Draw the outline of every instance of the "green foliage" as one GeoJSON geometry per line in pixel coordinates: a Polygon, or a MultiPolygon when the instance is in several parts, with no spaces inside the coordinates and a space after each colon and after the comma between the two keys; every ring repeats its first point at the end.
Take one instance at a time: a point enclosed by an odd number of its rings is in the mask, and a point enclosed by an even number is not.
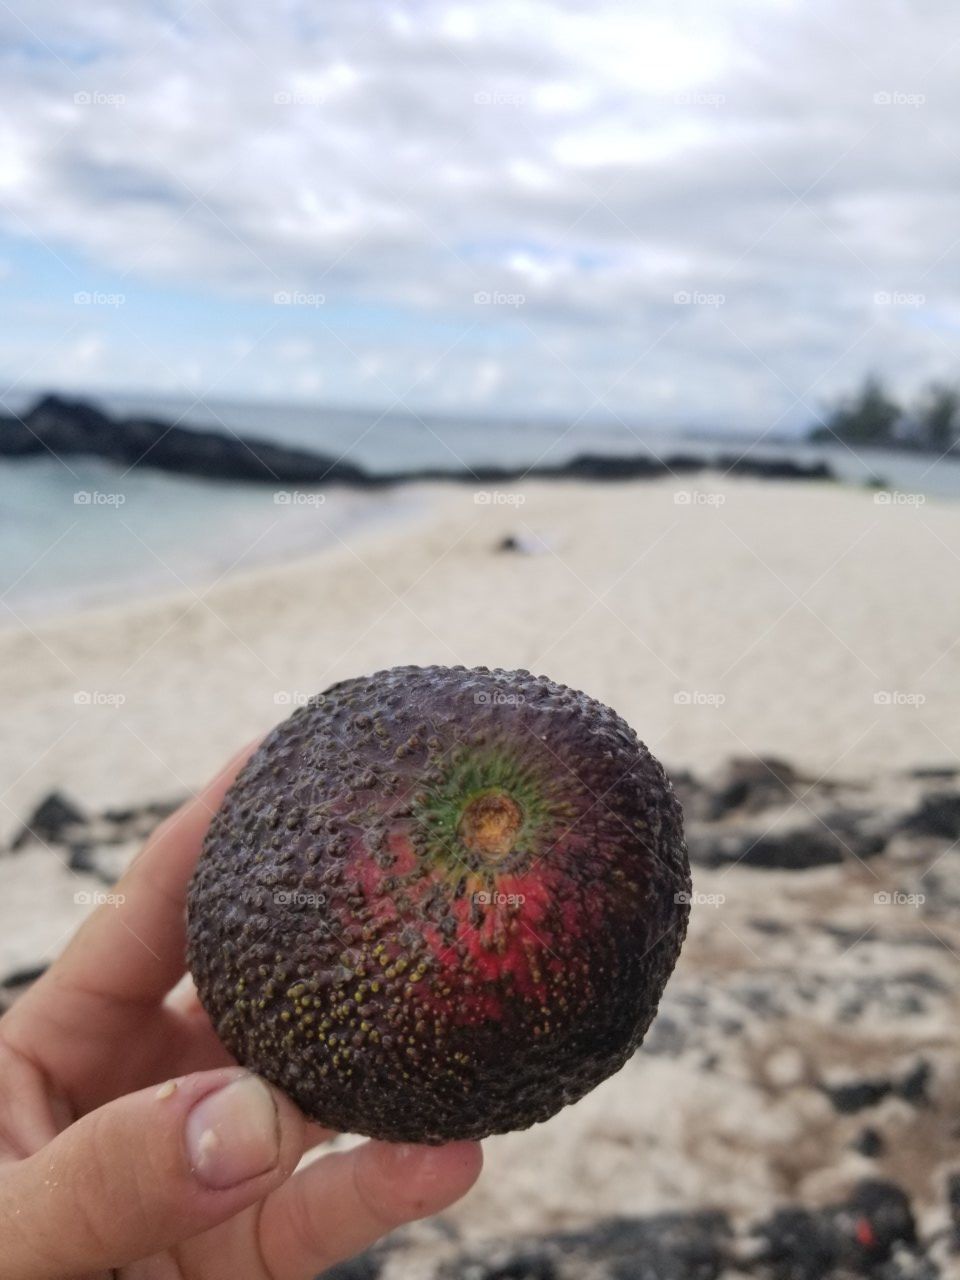
{"type": "Polygon", "coordinates": [[[924,389],[913,407],[904,407],[887,392],[881,379],[870,373],[857,393],[841,399],[828,409],[824,421],[810,431],[809,438],[817,442],[839,442],[851,445],[869,445],[919,449],[944,453],[954,448],[960,436],[960,387],[934,381],[924,389]]]}
{"type": "Polygon", "coordinates": [[[960,389],[947,384],[933,383],[926,391],[915,413],[914,419],[918,442],[922,447],[941,452],[949,450],[960,434],[960,389]]]}

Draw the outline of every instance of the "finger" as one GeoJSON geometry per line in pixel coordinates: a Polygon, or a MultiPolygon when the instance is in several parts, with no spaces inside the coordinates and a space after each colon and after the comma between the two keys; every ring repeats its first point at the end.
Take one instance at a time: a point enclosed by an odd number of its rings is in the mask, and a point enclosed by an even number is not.
{"type": "Polygon", "coordinates": [[[260,1216],[260,1249],[268,1274],[275,1280],[306,1280],[341,1260],[353,1256],[397,1225],[436,1213],[461,1197],[476,1181],[483,1163],[480,1144],[465,1142],[436,1147],[368,1142],[347,1152],[328,1155],[303,1170],[265,1201],[260,1216]]]}
{"type": "Polygon", "coordinates": [[[104,904],[88,918],[63,953],[40,982],[48,977],[116,1001],[159,1002],[179,979],[184,970],[185,936],[183,916],[188,882],[200,854],[203,838],[230,785],[257,745],[251,743],[231,759],[221,772],[191,800],[160,824],[115,888],[118,905],[104,904]]]}
{"type": "Polygon", "coordinates": [[[183,973],[185,960],[184,906],[187,883],[197,859],[206,827],[234,777],[255,748],[253,743],[237,754],[210,784],[160,826],[115,888],[119,905],[104,904],[86,920],[58,960],[2,1019],[2,1038],[58,1081],[79,1113],[118,1093],[160,1077],[151,1073],[151,1064],[158,1059],[159,1073],[175,1073],[179,1055],[188,1066],[216,1066],[218,1059],[207,1061],[189,1056],[195,1045],[189,1025],[176,1022],[156,1007],[183,973]],[[112,1045],[122,1042],[129,1048],[120,1056],[112,1045]]]}
{"type": "Polygon", "coordinates": [[[190,1076],[122,1098],[82,1118],[38,1152],[0,1175],[0,1237],[4,1242],[5,1273],[27,1280],[47,1280],[120,1266],[182,1242],[236,1215],[282,1184],[293,1171],[302,1152],[304,1119],[284,1096],[253,1075],[234,1069],[190,1076]]]}
{"type": "MultiPolygon", "coordinates": [[[[188,977],[177,986],[165,1002],[163,1013],[171,1012],[173,1029],[167,1046],[158,1045],[151,1063],[151,1078],[123,1090],[129,1092],[143,1085],[175,1076],[227,1066],[236,1067],[237,1063],[220,1041],[205,1010],[200,1002],[193,981],[188,977]],[[166,1069],[156,1074],[157,1063],[166,1065],[166,1069]]],[[[305,1118],[305,1147],[309,1148],[330,1140],[337,1132],[305,1118]]],[[[163,1040],[163,1034],[158,1032],[157,1041],[163,1040]]]]}
{"type": "Polygon", "coordinates": [[[191,978],[185,975],[156,1011],[149,1010],[147,1024],[144,1030],[144,1050],[141,1056],[142,1066],[139,1072],[127,1054],[128,1069],[123,1073],[122,1086],[116,1092],[130,1092],[168,1077],[237,1064],[217,1035],[208,1015],[200,1002],[191,978]]]}

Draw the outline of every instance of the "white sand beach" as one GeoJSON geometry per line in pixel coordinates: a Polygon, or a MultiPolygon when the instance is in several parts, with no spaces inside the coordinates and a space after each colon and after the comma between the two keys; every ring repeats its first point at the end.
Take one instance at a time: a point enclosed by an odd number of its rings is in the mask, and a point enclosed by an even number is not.
{"type": "MultiPolygon", "coordinates": [[[[422,514],[404,524],[367,532],[307,559],[227,576],[206,591],[40,622],[0,633],[0,681],[8,726],[1,762],[4,828],[13,833],[38,800],[56,788],[91,810],[180,796],[203,781],[238,746],[283,717],[294,703],[345,677],[405,662],[525,667],[586,690],[621,711],[670,769],[708,776],[732,757],[783,756],[811,779],[849,780],[869,814],[911,791],[910,769],[957,765],[960,749],[956,699],[960,684],[960,505],[877,501],[866,489],[716,478],[685,482],[588,485],[537,483],[497,495],[452,485],[424,489],[422,514]],[[496,550],[510,534],[528,551],[496,550]]],[[[836,1115],[818,1083],[833,1073],[907,1070],[918,1051],[936,1066],[937,1106],[949,1110],[960,1095],[955,1037],[960,934],[949,902],[926,917],[877,906],[873,896],[937,866],[948,882],[960,853],[932,845],[922,865],[894,839],[884,859],[805,871],[696,870],[695,888],[724,898],[722,909],[699,908],[664,1009],[682,1030],[683,1048],[661,1055],[642,1055],[588,1097],[544,1126],[488,1142],[488,1176],[448,1220],[467,1241],[584,1222],[603,1214],[714,1206],[745,1216],[793,1196],[828,1201],[877,1167],[850,1148],[863,1119],[836,1115]],[[896,1021],[909,995],[912,1022],[896,1021]]],[[[77,878],[44,849],[8,860],[4,966],[48,960],[87,907],[72,900],[77,878]]],[[[876,1121],[892,1143],[891,1167],[934,1227],[943,1223],[934,1173],[946,1159],[943,1127],[892,1095],[876,1121]]],[[[426,1258],[454,1247],[432,1226],[411,1237],[426,1258]]],[[[390,1275],[429,1274],[398,1258],[390,1275]]]]}
{"type": "Polygon", "coordinates": [[[290,704],[347,677],[404,662],[524,667],[580,688],[616,707],[668,766],[703,768],[749,752],[782,754],[812,771],[862,774],[872,769],[951,762],[960,749],[955,697],[960,685],[960,507],[945,502],[881,503],[871,492],[826,484],[700,479],[600,485],[531,483],[479,502],[469,486],[424,487],[421,517],[359,534],[311,557],[224,577],[204,592],[133,601],[129,606],[28,623],[0,632],[0,690],[9,723],[0,763],[6,831],[46,790],[62,787],[93,806],[178,795],[201,782],[237,746],[282,718],[290,704]],[[496,553],[497,542],[509,533],[537,546],[537,554],[496,553]]]}

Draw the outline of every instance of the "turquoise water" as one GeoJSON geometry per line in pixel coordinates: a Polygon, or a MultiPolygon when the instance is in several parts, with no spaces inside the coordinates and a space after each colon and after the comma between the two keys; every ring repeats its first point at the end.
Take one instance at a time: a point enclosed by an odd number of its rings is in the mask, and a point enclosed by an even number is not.
{"type": "MultiPolygon", "coordinates": [[[[369,522],[399,520],[416,510],[418,498],[401,487],[376,494],[329,488],[279,504],[272,488],[184,478],[144,469],[126,473],[95,459],[41,457],[18,461],[0,460],[0,598],[12,612],[5,621],[40,612],[120,601],[149,591],[203,590],[224,573],[331,545],[369,522]]],[[[315,449],[376,470],[433,466],[453,469],[486,463],[523,466],[559,464],[580,452],[667,454],[685,452],[827,460],[843,480],[859,484],[875,475],[900,492],[952,499],[960,498],[960,462],[876,450],[853,454],[844,448],[763,441],[756,443],[645,430],[613,421],[576,424],[442,419],[312,409],[296,406],[234,405],[224,402],[191,407],[188,400],[105,398],[101,402],[109,411],[146,413],[191,425],[223,428],[315,449]]],[[[23,409],[23,399],[9,401],[9,408],[23,409]]]]}
{"type": "Polygon", "coordinates": [[[16,462],[0,460],[0,604],[0,626],[40,613],[122,602],[143,594],[192,590],[200,593],[225,574],[266,562],[276,562],[336,543],[362,527],[411,515],[419,508],[414,494],[400,489],[379,495],[340,490],[296,495],[288,505],[278,504],[270,487],[206,482],[141,469],[124,475],[116,468],[92,459],[68,458],[64,463],[40,457],[16,462]]]}

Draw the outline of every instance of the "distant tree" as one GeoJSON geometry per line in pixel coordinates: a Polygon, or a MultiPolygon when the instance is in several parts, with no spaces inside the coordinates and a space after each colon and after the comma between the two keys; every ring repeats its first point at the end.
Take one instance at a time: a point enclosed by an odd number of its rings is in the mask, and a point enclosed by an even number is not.
{"type": "Polygon", "coordinates": [[[960,435],[960,388],[942,383],[932,383],[925,391],[919,404],[911,416],[912,435],[918,447],[934,450],[942,453],[948,451],[960,435]]]}
{"type": "Polygon", "coordinates": [[[879,377],[871,374],[865,380],[859,392],[838,402],[829,412],[825,423],[811,431],[811,439],[819,441],[837,439],[852,444],[885,444],[894,440],[903,416],[901,406],[888,396],[879,377]]]}

